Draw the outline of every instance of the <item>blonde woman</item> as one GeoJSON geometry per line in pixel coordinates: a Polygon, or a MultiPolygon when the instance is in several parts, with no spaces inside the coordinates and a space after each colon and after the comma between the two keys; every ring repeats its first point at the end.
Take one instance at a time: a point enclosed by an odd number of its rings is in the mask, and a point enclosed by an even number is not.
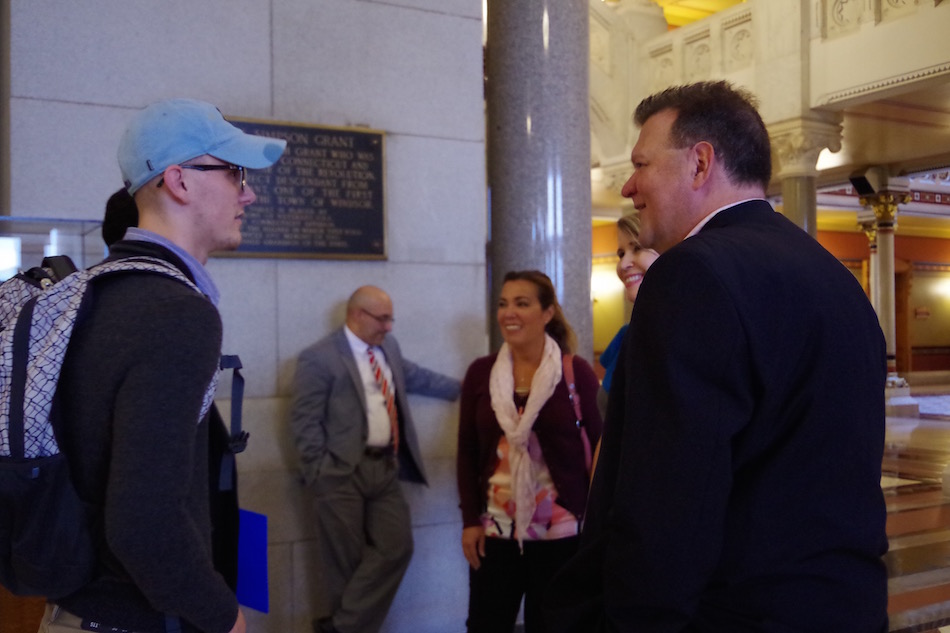
{"type": "MultiPolygon", "coordinates": [[[[631,304],[635,303],[644,275],[648,269],[659,256],[656,251],[644,247],[639,243],[640,222],[638,213],[635,212],[622,217],[617,221],[618,257],[616,272],[623,284],[625,297],[631,304]]],[[[622,341],[628,326],[624,324],[600,356],[599,361],[605,370],[601,392],[597,395],[602,417],[606,408],[607,395],[610,389],[613,373],[619,354],[622,341]]]]}

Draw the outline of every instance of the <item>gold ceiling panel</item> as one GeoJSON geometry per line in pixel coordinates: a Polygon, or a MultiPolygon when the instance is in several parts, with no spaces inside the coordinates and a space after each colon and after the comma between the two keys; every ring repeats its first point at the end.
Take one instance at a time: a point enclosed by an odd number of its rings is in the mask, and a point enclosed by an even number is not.
{"type": "Polygon", "coordinates": [[[664,11],[664,15],[668,24],[675,27],[682,26],[707,17],[717,12],[731,7],[737,4],[741,4],[745,0],[654,0],[664,11]]]}

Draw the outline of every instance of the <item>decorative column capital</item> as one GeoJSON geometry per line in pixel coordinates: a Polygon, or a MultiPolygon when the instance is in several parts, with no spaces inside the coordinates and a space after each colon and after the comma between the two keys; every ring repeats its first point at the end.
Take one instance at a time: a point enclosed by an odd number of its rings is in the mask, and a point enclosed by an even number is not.
{"type": "Polygon", "coordinates": [[[905,204],[910,201],[911,196],[908,192],[898,191],[883,191],[872,195],[859,197],[859,201],[862,206],[871,207],[874,213],[877,230],[896,229],[898,212],[900,204],[905,204]]]}
{"type": "Polygon", "coordinates": [[[876,249],[877,231],[877,222],[873,219],[866,220],[863,220],[858,222],[859,227],[865,234],[868,239],[870,247],[872,251],[876,249]]]}
{"type": "Polygon", "coordinates": [[[826,148],[838,152],[841,148],[843,115],[839,113],[829,113],[823,116],[813,112],[808,118],[792,119],[772,124],[768,126],[772,146],[775,176],[781,179],[804,176],[813,177],[817,175],[817,162],[820,152],[826,148]]]}

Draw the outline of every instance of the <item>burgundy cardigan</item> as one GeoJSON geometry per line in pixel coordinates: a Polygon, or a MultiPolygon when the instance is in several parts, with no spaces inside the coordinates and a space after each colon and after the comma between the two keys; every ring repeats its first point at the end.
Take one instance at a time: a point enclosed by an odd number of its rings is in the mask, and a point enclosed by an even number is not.
{"type": "MultiPolygon", "coordinates": [[[[476,359],[469,367],[462,385],[458,441],[457,471],[458,487],[464,527],[480,525],[480,517],[486,509],[489,479],[498,465],[497,446],[503,432],[492,409],[489,388],[489,376],[497,354],[476,359]]],[[[533,427],[558,494],[558,502],[579,519],[584,515],[589,481],[584,452],[566,382],[562,379],[541,409],[533,427]]],[[[599,382],[589,363],[575,355],[573,361],[576,388],[581,402],[583,425],[593,450],[602,432],[602,420],[595,400],[599,382]]]]}

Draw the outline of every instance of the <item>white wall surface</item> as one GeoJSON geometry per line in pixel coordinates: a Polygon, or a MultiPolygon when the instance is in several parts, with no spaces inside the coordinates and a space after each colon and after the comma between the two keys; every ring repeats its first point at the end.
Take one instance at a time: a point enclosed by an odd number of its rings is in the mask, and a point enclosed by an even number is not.
{"type": "MultiPolygon", "coordinates": [[[[308,633],[320,582],[314,563],[308,503],[296,474],[294,451],[287,432],[288,395],[298,352],[342,323],[344,302],[355,287],[371,283],[387,289],[395,303],[395,333],[407,358],[460,379],[471,360],[488,352],[485,248],[487,229],[480,0],[166,0],[162,2],[139,0],[10,0],[10,215],[101,219],[107,197],[122,184],[114,153],[121,133],[132,112],[157,99],[182,96],[212,101],[228,116],[333,126],[365,125],[386,133],[384,158],[388,261],[232,258],[213,258],[208,266],[222,293],[221,310],[225,326],[224,352],[240,354],[247,383],[243,415],[252,440],[239,459],[241,506],[269,516],[270,614],[248,612],[250,632],[308,633]]],[[[457,404],[415,397],[411,398],[432,486],[408,488],[417,542],[415,557],[385,626],[385,632],[463,631],[468,588],[454,478],[457,404]]],[[[220,405],[227,415],[230,381],[222,381],[220,405]]]]}

